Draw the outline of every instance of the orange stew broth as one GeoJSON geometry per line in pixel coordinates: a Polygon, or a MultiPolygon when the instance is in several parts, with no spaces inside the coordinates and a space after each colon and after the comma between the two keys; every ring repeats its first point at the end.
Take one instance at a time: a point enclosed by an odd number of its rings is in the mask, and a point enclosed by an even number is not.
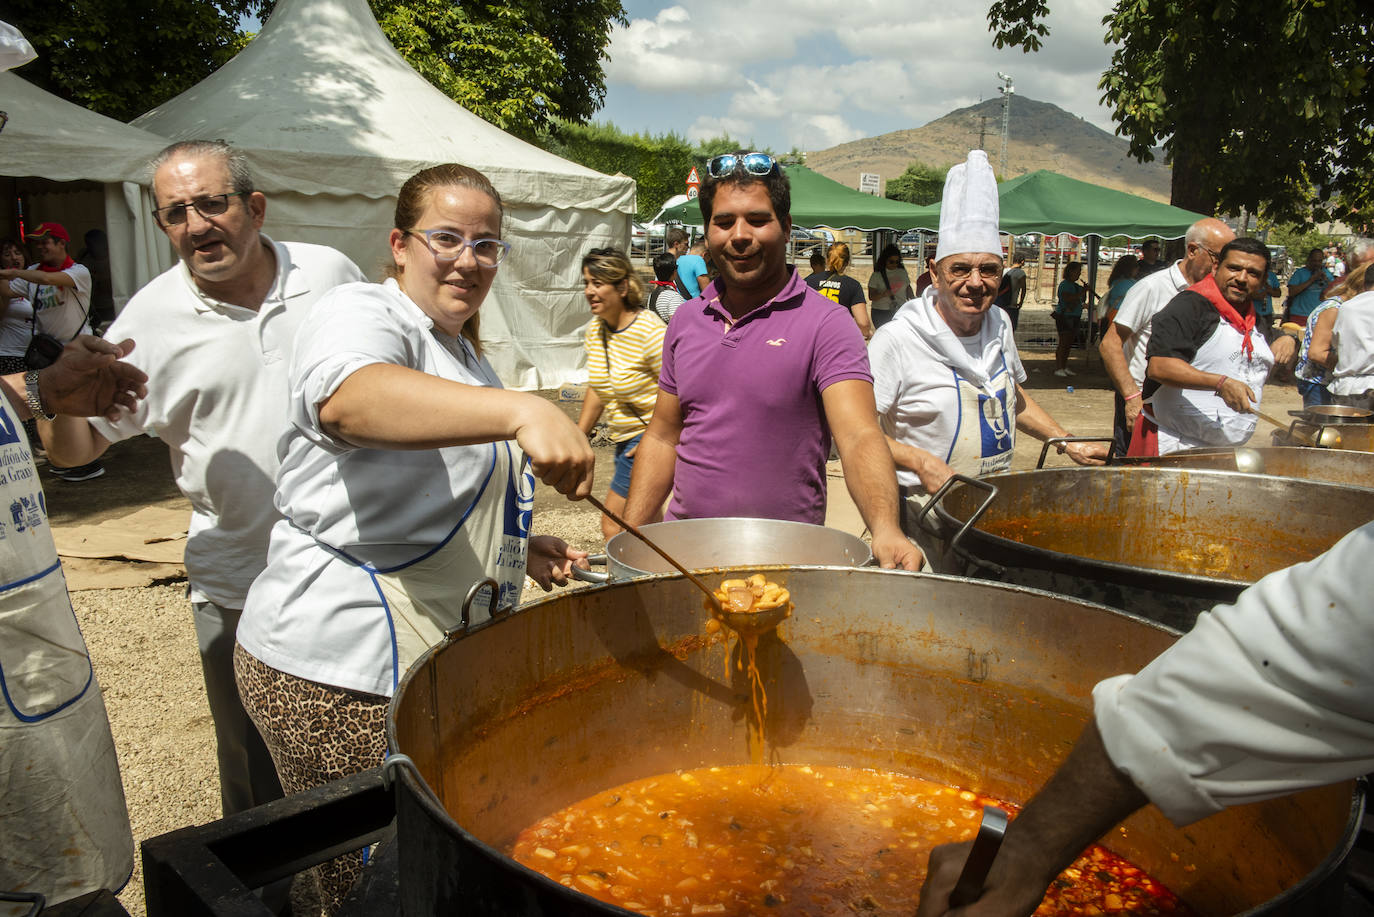
{"type": "MultiPolygon", "coordinates": [[[[977,794],[902,775],[841,767],[742,765],[662,774],[607,790],[545,818],[520,833],[511,852],[515,860],[579,892],[651,917],[710,915],[785,915],[817,917],[913,913],[925,875],[928,853],[938,844],[969,839],[977,830],[983,805],[1008,805],[977,794]]],[[[1123,859],[1096,845],[1055,881],[1036,915],[1192,915],[1171,892],[1123,859]]]]}

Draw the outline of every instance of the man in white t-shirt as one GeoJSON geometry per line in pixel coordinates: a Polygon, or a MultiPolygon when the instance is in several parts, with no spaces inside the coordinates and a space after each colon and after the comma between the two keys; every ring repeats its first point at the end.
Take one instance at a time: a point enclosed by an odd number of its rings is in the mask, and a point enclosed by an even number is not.
{"type": "Polygon", "coordinates": [[[1205,218],[1190,226],[1185,236],[1186,252],[1184,258],[1139,280],[1127,293],[1114,321],[1103,335],[1099,347],[1105,369],[1116,391],[1115,399],[1114,436],[1118,454],[1126,454],[1133,426],[1142,406],[1142,387],[1145,381],[1146,357],[1152,319],[1178,293],[1209,276],[1216,266],[1216,257],[1222,247],[1235,238],[1234,232],[1219,219],[1205,218]]]}
{"type": "Polygon", "coordinates": [[[65,343],[84,331],[89,332],[88,317],[92,285],[91,273],[85,266],[75,262],[68,254],[69,234],[60,223],[44,222],[26,236],[40,261],[24,269],[0,269],[0,299],[23,298],[31,302],[36,317],[37,331],[49,334],[65,343]]]}
{"type": "Polygon", "coordinates": [[[149,375],[149,397],[118,420],[66,418],[39,427],[52,458],[69,464],[93,461],[113,442],[146,432],[167,442],[177,485],[193,506],[185,559],[201,656],[218,746],[223,811],[226,815],[268,802],[282,793],[269,754],[239,700],[231,662],[235,633],[248,588],[265,565],[270,529],[280,517],[274,506],[277,441],[287,427],[287,367],[297,327],[315,300],[336,285],[364,279],[361,270],[340,252],[322,246],[275,242],[260,233],[267,201],[254,187],[244,158],[221,141],[189,141],[171,145],[152,161],[156,219],[180,255],[180,263],[138,291],[106,333],[113,340],[133,337],[140,345],[129,361],[149,375]]]}
{"type": "MultiPolygon", "coordinates": [[[[1017,429],[1042,439],[1070,436],[1020,385],[1027,378],[1014,344],[1010,320],[1002,310],[993,308],[1003,271],[996,183],[984,152],[977,149],[947,174],[932,285],[874,334],[869,350],[878,416],[893,455],[903,495],[903,529],[916,541],[937,572],[948,572],[938,543],[914,524],[915,511],[955,473],[976,477],[1010,469],[1017,429]]],[[[1098,444],[1070,443],[1058,449],[1079,464],[1102,464],[1106,449],[1098,444]]]]}

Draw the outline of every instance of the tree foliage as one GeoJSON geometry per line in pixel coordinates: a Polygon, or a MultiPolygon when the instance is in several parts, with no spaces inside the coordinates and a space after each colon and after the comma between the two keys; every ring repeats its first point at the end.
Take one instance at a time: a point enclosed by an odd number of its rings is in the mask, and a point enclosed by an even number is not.
{"type": "Polygon", "coordinates": [[[945,181],[950,166],[936,167],[919,162],[912,162],[901,175],[886,182],[885,197],[921,206],[935,203],[941,199],[945,181]]]}
{"type": "MultiPolygon", "coordinates": [[[[1098,84],[1137,160],[1150,161],[1152,147],[1162,144],[1173,166],[1172,203],[1206,213],[1250,211],[1278,220],[1342,219],[1374,207],[1374,90],[1370,86],[1368,57],[1373,31],[1365,0],[1277,0],[1264,4],[1225,0],[1212,4],[1190,4],[1169,0],[1119,0],[1104,21],[1107,43],[1116,45],[1111,64],[1098,84]]],[[[1047,31],[1042,21],[1047,9],[1042,0],[998,0],[988,11],[995,44],[1036,50],[1047,31]]]]}
{"type": "Polygon", "coordinates": [[[607,174],[620,173],[634,178],[637,183],[637,220],[648,220],[657,214],[664,201],[673,196],[685,193],[685,182],[692,168],[703,169],[707,160],[714,156],[740,149],[743,145],[728,136],[706,139],[694,146],[678,134],[652,135],[625,132],[612,125],[595,123],[588,126],[556,121],[538,142],[549,152],[607,174]]]}
{"type": "MultiPolygon", "coordinates": [[[[473,0],[458,5],[450,0],[370,0],[372,9],[389,40],[416,70],[455,101],[497,126],[530,140],[555,116],[570,122],[585,122],[602,104],[605,94],[603,61],[613,25],[627,21],[620,0],[473,0]]],[[[11,0],[4,16],[31,40],[41,56],[19,72],[27,79],[64,98],[120,120],[131,119],[194,85],[230,59],[248,39],[239,26],[245,17],[267,18],[275,0],[11,0]]]]}
{"type": "Polygon", "coordinates": [[[265,15],[264,0],[8,0],[3,18],[21,30],[40,56],[17,72],[26,79],[59,96],[124,122],[189,88],[229,60],[241,48],[240,17],[265,15]]]}
{"type": "Polygon", "coordinates": [[[530,141],[556,117],[575,123],[583,123],[603,104],[605,92],[602,62],[613,24],[627,21],[620,0],[482,0],[457,4],[449,0],[370,0],[383,31],[411,65],[440,90],[487,121],[530,141]]]}

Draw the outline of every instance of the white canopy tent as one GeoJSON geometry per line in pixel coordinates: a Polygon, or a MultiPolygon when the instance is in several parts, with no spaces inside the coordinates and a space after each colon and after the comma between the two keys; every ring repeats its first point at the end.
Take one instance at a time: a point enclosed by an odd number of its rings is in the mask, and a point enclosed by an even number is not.
{"type": "Polygon", "coordinates": [[[74,257],[80,251],[84,229],[103,227],[108,235],[114,307],[119,310],[133,293],[176,261],[175,254],[152,218],[146,165],[168,142],[162,138],[70,103],[34,86],[13,73],[0,73],[0,106],[10,117],[0,138],[0,175],[10,179],[11,194],[23,198],[27,228],[49,220],[64,224],[73,237],[68,249],[74,257]]]}
{"type": "Polygon", "coordinates": [[[604,176],[516,139],[462,108],[425,81],[394,50],[371,15],[366,0],[281,0],[260,34],[232,61],[191,89],[135,120],[133,124],[174,139],[221,138],[247,153],[260,189],[268,194],[267,233],[282,239],[329,244],[343,251],[375,278],[389,259],[386,243],[399,187],[410,175],[439,162],[458,161],[482,170],[499,190],[505,203],[505,237],[514,245],[483,308],[482,340],[492,363],[507,386],[526,389],[551,387],[585,378],[581,332],[589,317],[581,295],[580,258],[589,247],[626,246],[636,191],[632,178],[604,176]]]}

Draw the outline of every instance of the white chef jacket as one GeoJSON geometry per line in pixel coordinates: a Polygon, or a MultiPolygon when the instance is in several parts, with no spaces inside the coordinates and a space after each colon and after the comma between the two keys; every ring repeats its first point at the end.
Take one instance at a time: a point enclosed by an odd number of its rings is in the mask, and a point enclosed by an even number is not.
{"type": "Polygon", "coordinates": [[[332,248],[300,243],[276,243],[263,236],[276,258],[277,276],[261,307],[255,311],[221,302],[202,294],[181,262],[150,282],[132,298],[104,336],[112,342],[132,338],[137,346],[125,360],[149,375],[148,395],[114,424],[101,416],[88,419],[92,427],[112,443],[146,432],[167,443],[177,487],[193,504],[185,557],[193,601],[209,600],[224,608],[242,609],[250,585],[265,565],[270,529],[280,517],[273,506],[278,441],[287,427],[287,365],[296,331],[313,304],[327,291],[340,284],[364,279],[354,262],[332,248]]]}
{"type": "Polygon", "coordinates": [[[1177,825],[1188,824],[1228,806],[1264,800],[1374,771],[1374,603],[1374,522],[1355,530],[1319,558],[1272,573],[1244,591],[1234,605],[1221,605],[1199,616],[1194,629],[1137,674],[1105,679],[1094,688],[1095,719],[1111,760],[1177,825]]]}
{"type": "MultiPolygon", "coordinates": [[[[876,404],[883,430],[896,441],[919,447],[948,462],[956,439],[967,424],[984,422],[981,416],[965,416],[961,409],[958,379],[945,357],[933,350],[916,328],[915,320],[944,321],[933,313],[933,288],[927,288],[923,295],[903,305],[892,321],[876,330],[869,346],[876,404]]],[[[1019,384],[1027,378],[1014,343],[1010,323],[1001,309],[993,308],[986,313],[979,333],[964,339],[949,333],[951,339],[962,345],[971,362],[982,367],[989,378],[998,381],[988,396],[1005,398],[1004,415],[1007,427],[1014,428],[1016,407],[1014,393],[1007,397],[1003,371],[1019,384]]],[[[906,487],[920,487],[919,476],[913,471],[897,468],[898,483],[906,487]]],[[[961,473],[976,476],[982,472],[976,467],[955,467],[961,473]]]]}
{"type": "MultiPolygon", "coordinates": [[[[465,339],[447,336],[391,280],[381,284],[349,284],[335,289],[315,306],[300,330],[290,368],[290,427],[283,439],[276,501],[284,519],[273,528],[267,567],[253,584],[236,636],[246,651],[271,667],[311,681],[384,696],[392,694],[396,677],[389,621],[373,581],[356,563],[361,560],[379,569],[404,565],[451,538],[465,538],[461,525],[478,500],[506,500],[511,481],[494,481],[495,453],[505,442],[411,451],[360,448],[332,437],[320,426],[319,407],[355,371],[378,362],[398,365],[470,385],[501,388],[498,376],[465,339]],[[431,347],[435,339],[443,348],[437,358],[431,347]]],[[[533,483],[530,477],[527,497],[532,509],[533,483]]],[[[529,519],[516,523],[527,533],[529,519]]]]}
{"type": "Polygon", "coordinates": [[[1129,329],[1132,334],[1121,343],[1131,376],[1138,390],[1142,387],[1146,379],[1147,357],[1146,353],[1151,334],[1151,321],[1177,294],[1191,286],[1181,271],[1179,260],[1166,269],[1156,271],[1134,284],[1126,294],[1113,322],[1129,329]]]}
{"type": "Polygon", "coordinates": [[[1329,391],[1342,396],[1359,395],[1374,388],[1374,291],[1367,291],[1350,299],[1340,306],[1333,328],[1333,347],[1337,356],[1337,361],[1327,385],[1329,391]]]}

